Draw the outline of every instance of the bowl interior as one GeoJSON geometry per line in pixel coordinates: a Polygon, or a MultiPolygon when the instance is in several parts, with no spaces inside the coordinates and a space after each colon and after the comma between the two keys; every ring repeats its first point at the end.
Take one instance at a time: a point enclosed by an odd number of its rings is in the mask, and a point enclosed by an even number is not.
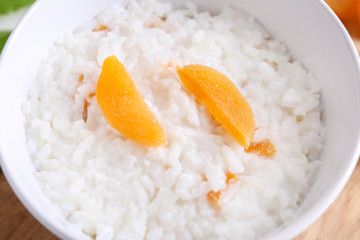
{"type": "MultiPolygon", "coordinates": [[[[359,62],[355,48],[341,23],[322,1],[256,0],[230,0],[226,1],[206,0],[194,0],[200,7],[214,12],[226,3],[242,8],[257,18],[274,37],[285,42],[294,58],[303,62],[304,66],[316,76],[323,85],[322,100],[327,131],[326,141],[321,157],[323,163],[314,186],[304,202],[293,218],[267,238],[290,239],[303,230],[322,214],[340,192],[351,174],[358,158],[359,147],[360,114],[356,103],[360,101],[359,62]]],[[[1,165],[8,181],[19,198],[31,213],[46,227],[60,238],[75,239],[87,239],[79,231],[65,221],[58,211],[46,199],[37,185],[33,174],[34,168],[25,147],[24,120],[21,110],[21,105],[26,98],[29,87],[33,81],[41,59],[52,42],[66,33],[71,33],[75,27],[87,21],[116,0],[65,0],[61,1],[43,0],[37,2],[29,11],[12,35],[2,53],[0,65],[0,106],[2,113],[0,120],[0,141],[1,165]]],[[[182,2],[173,0],[174,5],[181,5],[182,2]]]]}

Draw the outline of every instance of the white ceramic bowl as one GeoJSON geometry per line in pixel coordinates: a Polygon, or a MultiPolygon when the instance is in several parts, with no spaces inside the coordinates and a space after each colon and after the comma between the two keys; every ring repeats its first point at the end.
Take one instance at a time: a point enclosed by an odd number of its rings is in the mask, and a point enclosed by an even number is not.
{"type": "MultiPolygon", "coordinates": [[[[240,7],[256,17],[274,36],[287,44],[294,58],[301,61],[307,69],[314,73],[323,85],[322,99],[327,130],[326,142],[321,157],[323,163],[313,188],[295,215],[286,223],[267,237],[269,239],[290,239],[301,232],[323,213],[341,191],[355,167],[359,153],[360,110],[357,106],[360,101],[360,77],[358,56],[349,36],[340,22],[322,0],[231,0],[227,1],[207,0],[193,0],[205,9],[217,11],[226,1],[236,7],[240,7]]],[[[90,19],[97,13],[116,0],[39,0],[29,11],[14,31],[3,51],[0,64],[0,135],[1,165],[6,177],[15,193],[28,210],[47,228],[62,239],[84,239],[78,230],[73,228],[56,212],[38,187],[33,174],[34,169],[25,146],[24,123],[21,106],[26,97],[28,89],[34,79],[41,57],[45,55],[48,47],[52,42],[66,33],[70,33],[74,28],[90,19]]],[[[172,0],[178,5],[183,2],[172,0]]]]}

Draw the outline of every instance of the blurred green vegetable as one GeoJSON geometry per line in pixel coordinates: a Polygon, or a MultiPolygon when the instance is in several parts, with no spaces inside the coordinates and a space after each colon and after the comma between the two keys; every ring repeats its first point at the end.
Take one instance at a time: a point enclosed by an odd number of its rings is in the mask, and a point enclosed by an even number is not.
{"type": "Polygon", "coordinates": [[[3,31],[5,32],[0,32],[0,54],[2,50],[11,32],[9,31],[3,31]]]}
{"type": "MultiPolygon", "coordinates": [[[[11,32],[7,31],[5,32],[0,32],[0,55],[1,53],[1,52],[5,44],[5,43],[9,36],[11,32]]],[[[0,173],[2,173],[2,170],[0,166],[0,173]]],[[[3,0],[0,0],[1,1],[3,0]]]]}
{"type": "Polygon", "coordinates": [[[22,7],[28,6],[35,2],[35,0],[0,0],[0,14],[5,14],[9,12],[14,11],[22,7]]]}
{"type": "MultiPolygon", "coordinates": [[[[1,52],[11,32],[9,31],[5,31],[7,32],[0,32],[0,55],[1,53],[1,52]]],[[[1,166],[0,168],[0,174],[2,171],[1,166]]],[[[1,1],[3,0],[0,0],[1,1]]]]}

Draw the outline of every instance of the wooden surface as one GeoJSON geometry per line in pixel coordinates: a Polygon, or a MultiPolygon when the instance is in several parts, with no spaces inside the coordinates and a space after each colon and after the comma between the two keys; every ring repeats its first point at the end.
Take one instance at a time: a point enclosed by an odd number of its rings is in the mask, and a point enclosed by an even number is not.
{"type": "MultiPolygon", "coordinates": [[[[325,213],[320,218],[301,234],[294,239],[296,240],[311,240],[315,239],[338,240],[360,240],[360,161],[356,167],[349,181],[340,195],[325,213]]],[[[52,240],[57,238],[49,232],[34,219],[21,204],[10,188],[2,173],[0,173],[0,240],[38,240],[52,240]]],[[[347,26],[351,34],[358,49],[360,50],[360,29],[359,25],[349,24],[347,26]]]]}
{"type": "Polygon", "coordinates": [[[10,188],[3,174],[1,172],[0,177],[0,240],[42,240],[47,240],[58,239],[48,231],[33,218],[30,214],[22,205],[10,188]]]}

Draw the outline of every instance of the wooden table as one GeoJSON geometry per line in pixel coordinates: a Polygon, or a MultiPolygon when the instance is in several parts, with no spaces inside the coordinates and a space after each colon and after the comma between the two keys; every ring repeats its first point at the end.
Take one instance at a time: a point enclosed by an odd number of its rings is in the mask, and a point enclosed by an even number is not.
{"type": "MultiPolygon", "coordinates": [[[[338,240],[360,240],[360,162],[358,162],[354,172],[341,194],[325,213],[320,218],[301,234],[294,239],[296,240],[311,240],[315,239],[338,240]]],[[[52,240],[57,238],[36,221],[27,211],[13,193],[5,179],[4,175],[0,173],[0,240],[30,240],[34,239],[45,240],[52,240]]],[[[353,37],[358,50],[360,50],[360,29],[359,25],[349,24],[348,28],[353,37]]]]}

